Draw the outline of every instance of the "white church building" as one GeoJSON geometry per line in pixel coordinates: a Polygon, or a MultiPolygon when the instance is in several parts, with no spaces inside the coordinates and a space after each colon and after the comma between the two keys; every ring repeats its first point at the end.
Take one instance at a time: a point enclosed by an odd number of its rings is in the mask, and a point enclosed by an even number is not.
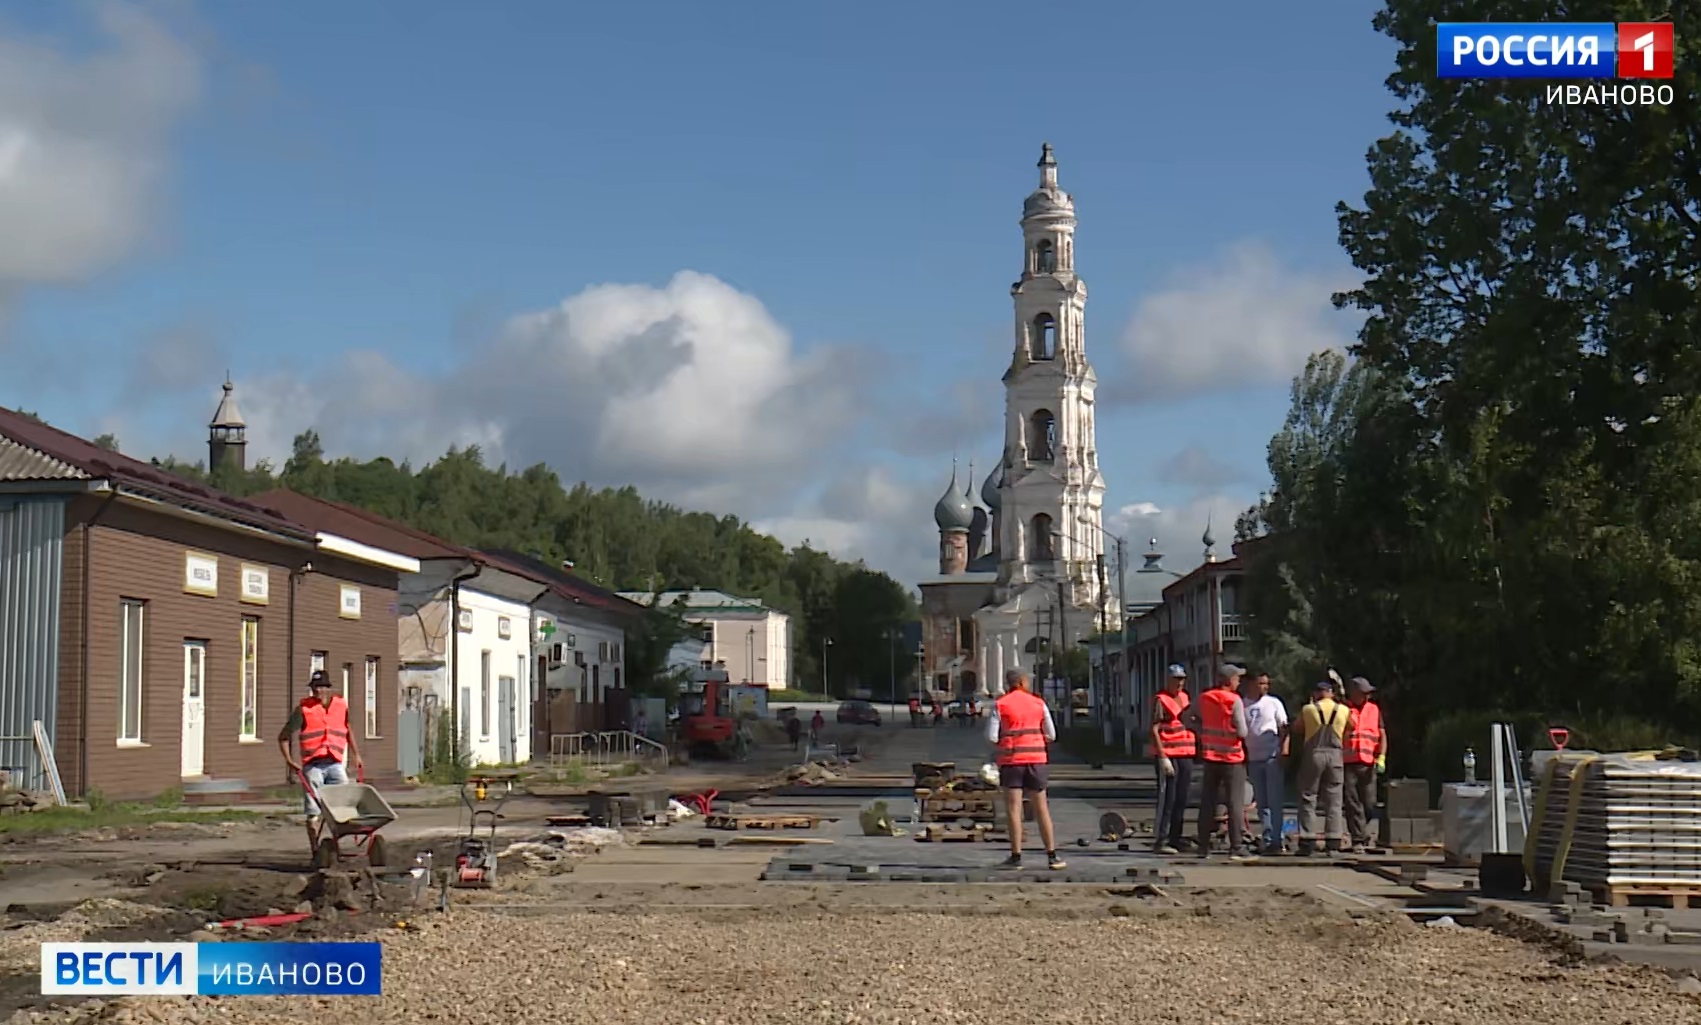
{"type": "Polygon", "coordinates": [[[1102,515],[1105,487],[1099,468],[1094,425],[1096,377],[1086,357],[1084,326],[1086,284],[1075,272],[1073,243],[1076,222],[1073,198],[1059,187],[1055,157],[1046,143],[1039,162],[1039,186],[1022,204],[1022,276],[1012,287],[1014,331],[1012,360],[1005,374],[1004,450],[976,494],[972,464],[966,482],[956,472],[934,511],[940,539],[939,576],[921,581],[924,676],[930,688],[961,694],[1001,694],[1006,669],[1033,669],[1053,646],[1067,646],[1094,630],[1104,583],[1102,515]]]}

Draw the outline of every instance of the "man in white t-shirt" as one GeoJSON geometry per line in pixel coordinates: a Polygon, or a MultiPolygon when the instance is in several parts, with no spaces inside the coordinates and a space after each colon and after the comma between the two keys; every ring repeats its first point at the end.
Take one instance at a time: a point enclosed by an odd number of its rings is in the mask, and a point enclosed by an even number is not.
{"type": "Polygon", "coordinates": [[[1281,853],[1283,814],[1283,758],[1287,757],[1289,746],[1289,717],[1282,701],[1270,692],[1270,679],[1265,671],[1248,674],[1250,694],[1243,695],[1249,735],[1245,738],[1248,774],[1261,825],[1263,854],[1281,853]]]}

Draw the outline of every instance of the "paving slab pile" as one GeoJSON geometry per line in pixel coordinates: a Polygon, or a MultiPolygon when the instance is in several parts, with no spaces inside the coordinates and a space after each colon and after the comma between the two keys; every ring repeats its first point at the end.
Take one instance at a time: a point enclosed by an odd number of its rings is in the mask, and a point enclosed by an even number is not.
{"type": "Polygon", "coordinates": [[[1537,824],[1532,876],[1540,889],[1558,882],[1570,882],[1598,890],[1666,889],[1691,890],[1701,899],[1701,763],[1657,760],[1623,755],[1569,755],[1552,758],[1531,813],[1537,824]]]}

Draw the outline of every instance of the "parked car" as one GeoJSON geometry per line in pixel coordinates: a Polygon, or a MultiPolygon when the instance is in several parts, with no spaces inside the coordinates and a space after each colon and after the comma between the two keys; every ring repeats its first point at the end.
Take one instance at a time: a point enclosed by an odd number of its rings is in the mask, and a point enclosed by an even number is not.
{"type": "Polygon", "coordinates": [[[872,703],[864,700],[851,700],[842,703],[837,709],[836,721],[840,724],[881,726],[881,716],[872,703]]]}

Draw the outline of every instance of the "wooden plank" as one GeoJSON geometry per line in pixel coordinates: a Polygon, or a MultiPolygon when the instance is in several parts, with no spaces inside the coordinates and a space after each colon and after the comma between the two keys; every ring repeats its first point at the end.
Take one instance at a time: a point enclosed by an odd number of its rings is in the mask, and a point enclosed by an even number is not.
{"type": "Polygon", "coordinates": [[[758,836],[746,835],[730,838],[727,842],[731,844],[742,844],[746,845],[759,844],[795,846],[793,845],[831,844],[835,841],[829,838],[811,837],[758,836]]]}

